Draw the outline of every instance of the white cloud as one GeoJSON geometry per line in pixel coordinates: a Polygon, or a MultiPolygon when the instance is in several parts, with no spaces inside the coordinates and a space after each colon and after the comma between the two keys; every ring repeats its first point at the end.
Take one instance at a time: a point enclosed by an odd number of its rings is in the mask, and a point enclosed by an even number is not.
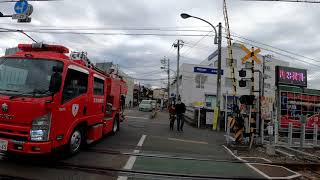
{"type": "MultiPolygon", "coordinates": [[[[197,26],[189,29],[212,30],[204,23],[194,19],[181,19],[179,15],[184,12],[207,19],[215,25],[222,21],[224,27],[222,8],[222,0],[185,0],[181,1],[163,0],[109,0],[105,1],[97,0],[80,0],[74,1],[66,0],[64,1],[42,2],[31,2],[34,7],[31,24],[19,24],[8,18],[0,18],[0,27],[22,29],[34,29],[59,27],[80,28],[96,27],[115,28],[179,27],[186,26],[197,26]]],[[[320,36],[318,32],[320,24],[316,23],[320,14],[318,10],[320,5],[312,5],[300,3],[260,2],[247,2],[235,0],[228,0],[228,8],[231,31],[249,38],[311,57],[320,57],[320,52],[318,51],[320,36]]],[[[160,67],[160,59],[166,56],[175,63],[176,50],[171,48],[172,43],[179,38],[190,44],[197,42],[201,37],[169,37],[147,36],[118,36],[54,34],[29,33],[36,39],[51,43],[61,44],[79,51],[88,51],[89,55],[96,61],[104,61],[109,60],[127,67],[144,66],[154,68],[142,68],[130,69],[138,75],[160,67]]],[[[190,49],[186,46],[182,48],[182,54],[181,62],[197,63],[206,58],[216,47],[212,38],[206,37],[194,48],[190,49]],[[184,55],[183,51],[189,51],[184,55]]],[[[19,43],[32,43],[29,39],[20,34],[10,33],[0,33],[0,54],[4,52],[5,48],[15,46],[19,43]]],[[[106,32],[137,33],[166,33],[175,34],[179,33],[188,34],[197,34],[201,32],[174,32],[114,30],[106,32]]],[[[6,14],[13,13],[13,3],[0,3],[0,11],[6,14]]],[[[310,68],[310,75],[319,68],[310,66],[304,66],[310,68]]],[[[161,85],[163,82],[152,82],[152,84],[161,85]]],[[[159,75],[151,75],[147,78],[155,78],[159,75]]],[[[289,59],[293,64],[297,64],[295,60],[289,59]]],[[[102,31],[89,31],[93,33],[102,31]]],[[[277,55],[280,59],[284,58],[277,55]]]]}

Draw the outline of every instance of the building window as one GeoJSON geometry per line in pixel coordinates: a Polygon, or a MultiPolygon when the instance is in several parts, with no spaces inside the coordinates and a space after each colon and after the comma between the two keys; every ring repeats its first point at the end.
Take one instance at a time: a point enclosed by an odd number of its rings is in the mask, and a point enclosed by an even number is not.
{"type": "Polygon", "coordinates": [[[218,67],[218,60],[217,60],[215,61],[214,62],[214,67],[218,67]]]}
{"type": "Polygon", "coordinates": [[[264,78],[267,79],[271,79],[272,77],[270,75],[266,74],[264,74],[264,78]]]}
{"type": "Polygon", "coordinates": [[[227,58],[226,61],[227,59],[226,63],[227,61],[227,66],[231,66],[232,64],[231,63],[233,62],[233,66],[236,67],[237,67],[237,59],[233,59],[233,61],[232,60],[227,58]]]}
{"type": "Polygon", "coordinates": [[[264,66],[264,69],[267,71],[271,71],[271,67],[269,66],[264,66]]]}
{"type": "Polygon", "coordinates": [[[204,89],[204,84],[205,84],[207,80],[207,76],[200,74],[199,74],[195,76],[196,88],[204,89]]]}
{"type": "Polygon", "coordinates": [[[271,84],[269,83],[264,83],[264,88],[267,89],[271,89],[271,84]]]}
{"type": "Polygon", "coordinates": [[[205,106],[208,108],[214,109],[212,108],[215,107],[216,103],[216,96],[214,95],[205,95],[205,106]]]}
{"type": "Polygon", "coordinates": [[[231,78],[225,78],[225,87],[229,87],[229,88],[233,86],[233,79],[231,78]]]}

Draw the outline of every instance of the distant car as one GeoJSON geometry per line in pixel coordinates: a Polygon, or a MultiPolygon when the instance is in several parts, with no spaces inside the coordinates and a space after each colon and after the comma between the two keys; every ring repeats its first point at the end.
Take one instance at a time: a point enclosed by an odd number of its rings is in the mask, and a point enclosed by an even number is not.
{"type": "Polygon", "coordinates": [[[153,100],[142,100],[142,101],[139,105],[139,111],[152,111],[152,110],[155,106],[153,102],[153,100]]]}
{"type": "Polygon", "coordinates": [[[157,101],[155,100],[151,100],[152,102],[151,101],[153,108],[155,108],[157,107],[157,101]]]}

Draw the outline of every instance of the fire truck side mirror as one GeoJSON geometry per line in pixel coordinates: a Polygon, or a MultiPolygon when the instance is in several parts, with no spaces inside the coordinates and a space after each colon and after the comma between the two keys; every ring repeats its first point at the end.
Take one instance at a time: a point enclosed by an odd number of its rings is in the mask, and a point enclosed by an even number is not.
{"type": "Polygon", "coordinates": [[[51,77],[50,81],[49,90],[50,92],[55,93],[59,91],[62,83],[62,78],[61,73],[57,72],[54,72],[51,77]]]}

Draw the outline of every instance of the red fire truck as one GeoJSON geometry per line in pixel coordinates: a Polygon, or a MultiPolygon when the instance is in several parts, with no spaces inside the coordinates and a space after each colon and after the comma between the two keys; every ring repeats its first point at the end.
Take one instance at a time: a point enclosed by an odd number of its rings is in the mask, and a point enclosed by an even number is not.
{"type": "Polygon", "coordinates": [[[121,118],[121,96],[127,93],[127,88],[125,82],[121,77],[111,74],[106,73],[93,66],[83,53],[76,59],[68,56],[69,51],[66,47],[58,45],[34,44],[21,44],[17,47],[20,49],[17,53],[0,58],[0,151],[30,154],[45,154],[61,147],[67,150],[72,154],[77,153],[80,149],[82,145],[89,144],[101,138],[104,134],[111,133],[115,133],[119,130],[121,118]]]}

